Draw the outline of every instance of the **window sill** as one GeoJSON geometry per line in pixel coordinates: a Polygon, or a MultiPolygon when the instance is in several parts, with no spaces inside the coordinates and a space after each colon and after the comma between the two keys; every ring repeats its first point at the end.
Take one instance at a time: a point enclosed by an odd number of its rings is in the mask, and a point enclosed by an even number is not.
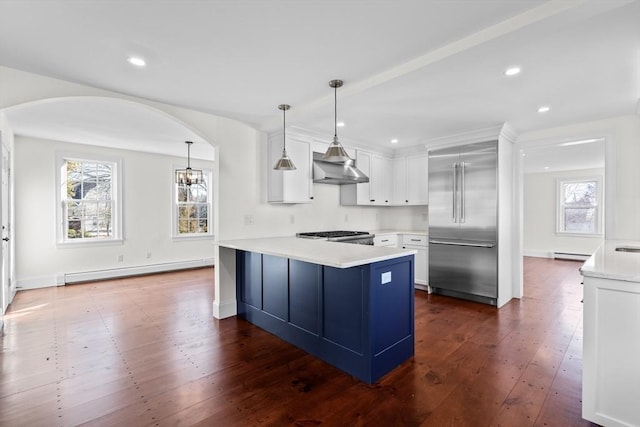
{"type": "Polygon", "coordinates": [[[556,235],[559,237],[572,237],[593,238],[602,238],[605,236],[601,233],[580,233],[568,232],[556,231],[556,235]]]}
{"type": "Polygon", "coordinates": [[[175,242],[184,241],[188,241],[209,240],[215,240],[215,236],[212,234],[205,234],[203,235],[193,235],[175,236],[177,235],[172,236],[172,240],[175,242]]]}
{"type": "Polygon", "coordinates": [[[77,241],[57,241],[57,248],[75,248],[103,246],[115,246],[124,244],[124,239],[95,240],[85,240],[84,239],[77,241]]]}

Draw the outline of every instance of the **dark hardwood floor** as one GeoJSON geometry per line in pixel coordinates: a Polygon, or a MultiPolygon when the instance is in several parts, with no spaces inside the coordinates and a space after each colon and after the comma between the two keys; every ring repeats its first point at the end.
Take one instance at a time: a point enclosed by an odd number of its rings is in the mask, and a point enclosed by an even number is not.
{"type": "Polygon", "coordinates": [[[416,292],[416,355],[371,387],[244,321],[232,318],[219,321],[212,318],[213,272],[211,268],[20,292],[7,313],[0,357],[0,426],[73,426],[82,424],[106,426],[237,426],[267,425],[284,426],[568,426],[591,425],[581,418],[582,290],[577,262],[525,258],[525,298],[512,301],[499,310],[486,305],[416,292]]]}

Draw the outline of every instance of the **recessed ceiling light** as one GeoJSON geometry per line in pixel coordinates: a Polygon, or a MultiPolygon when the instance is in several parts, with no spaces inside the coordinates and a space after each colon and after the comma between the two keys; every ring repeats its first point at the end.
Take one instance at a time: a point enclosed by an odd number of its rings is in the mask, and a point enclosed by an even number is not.
{"type": "Polygon", "coordinates": [[[548,170],[551,168],[548,166],[543,167],[544,170],[548,170]]]}
{"type": "Polygon", "coordinates": [[[507,76],[513,76],[518,74],[521,72],[521,68],[516,66],[512,67],[511,67],[505,70],[504,74],[507,76]]]}
{"type": "Polygon", "coordinates": [[[142,67],[146,66],[146,62],[143,58],[134,56],[130,56],[127,60],[129,63],[137,67],[142,67]]]}
{"type": "Polygon", "coordinates": [[[549,111],[550,109],[550,107],[548,106],[542,106],[540,107],[539,107],[537,111],[540,113],[545,113],[549,111]]]}
{"type": "Polygon", "coordinates": [[[337,122],[336,125],[338,127],[344,127],[345,125],[345,123],[343,122],[337,122]]]}
{"type": "Polygon", "coordinates": [[[398,139],[394,139],[396,138],[390,140],[392,141],[389,141],[393,144],[395,144],[399,142],[398,139]]]}

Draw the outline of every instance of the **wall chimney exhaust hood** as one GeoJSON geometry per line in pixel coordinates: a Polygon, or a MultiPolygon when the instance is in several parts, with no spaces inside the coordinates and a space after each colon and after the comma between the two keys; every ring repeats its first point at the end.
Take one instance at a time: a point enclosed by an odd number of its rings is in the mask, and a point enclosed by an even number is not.
{"type": "Polygon", "coordinates": [[[318,183],[322,183],[338,185],[364,183],[369,182],[369,178],[362,172],[354,166],[353,161],[349,161],[342,163],[327,162],[322,160],[323,154],[315,152],[313,154],[313,182],[318,183]]]}

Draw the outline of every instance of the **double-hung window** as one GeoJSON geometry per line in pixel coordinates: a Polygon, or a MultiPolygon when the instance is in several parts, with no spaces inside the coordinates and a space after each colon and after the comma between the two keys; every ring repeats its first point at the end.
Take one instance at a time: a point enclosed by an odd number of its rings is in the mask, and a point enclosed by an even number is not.
{"type": "Polygon", "coordinates": [[[558,208],[557,233],[563,233],[585,235],[600,235],[602,231],[602,185],[600,177],[590,177],[590,178],[570,180],[558,180],[558,208]]]}
{"type": "Polygon", "coordinates": [[[62,243],[82,243],[117,241],[121,240],[121,227],[119,195],[119,184],[120,162],[112,160],[86,159],[68,156],[59,156],[58,162],[59,168],[60,225],[57,239],[62,243]]]}
{"type": "Polygon", "coordinates": [[[201,183],[188,185],[186,184],[174,183],[174,198],[175,202],[174,211],[174,237],[180,238],[185,237],[203,237],[212,235],[212,209],[211,170],[203,170],[203,179],[201,183]]]}

